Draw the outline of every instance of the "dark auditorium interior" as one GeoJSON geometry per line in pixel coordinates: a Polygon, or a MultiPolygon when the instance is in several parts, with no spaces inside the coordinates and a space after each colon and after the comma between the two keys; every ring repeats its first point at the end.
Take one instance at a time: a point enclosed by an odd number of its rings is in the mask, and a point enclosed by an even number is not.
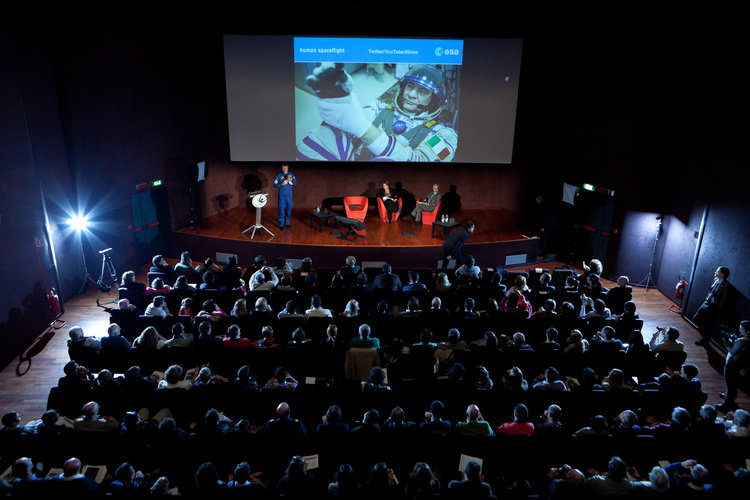
{"type": "MultiPolygon", "coordinates": [[[[0,495],[16,499],[69,492],[85,495],[136,498],[166,494],[189,497],[534,498],[683,495],[708,498],[741,494],[750,484],[750,358],[744,320],[750,320],[750,291],[743,262],[750,258],[749,201],[742,179],[750,163],[750,75],[746,68],[748,39],[741,15],[729,7],[661,7],[453,3],[339,2],[303,6],[231,1],[205,5],[152,2],[116,7],[75,2],[0,7],[0,257],[7,265],[0,289],[0,495]],[[225,35],[522,40],[512,136],[512,161],[402,162],[312,162],[281,154],[273,160],[232,159],[225,61],[225,35]],[[245,274],[221,292],[210,287],[192,292],[194,314],[210,299],[228,315],[208,314],[214,337],[236,323],[253,348],[231,349],[221,340],[199,344],[200,316],[180,315],[174,268],[164,276],[171,316],[156,318],[142,314],[152,299],[137,295],[138,315],[118,311],[126,270],[153,291],[152,258],[160,254],[173,267],[186,250],[198,266],[234,255],[245,274]],[[454,219],[477,221],[462,252],[475,256],[482,277],[457,277],[443,259],[444,233],[403,213],[390,225],[378,215],[374,194],[384,180],[397,181],[418,197],[437,183],[444,194],[455,185],[462,200],[454,219]],[[86,336],[102,339],[115,321],[131,345],[151,326],[168,340],[176,323],[195,336],[194,347],[136,348],[118,357],[73,350],[69,328],[81,325],[86,336]],[[259,254],[271,268],[280,257],[292,263],[293,292],[250,290],[259,254]],[[210,368],[214,380],[158,389],[148,376],[172,366],[210,368]],[[296,176],[291,224],[279,228],[274,180],[284,162],[296,176]],[[716,268],[730,269],[731,307],[705,321],[703,313],[717,287],[716,268]],[[342,196],[371,196],[362,229],[344,234],[342,196]],[[380,290],[372,283],[387,261],[405,286],[413,272],[426,287],[418,292],[380,290]],[[624,307],[610,298],[621,276],[628,276],[640,320],[613,319],[624,307]],[[535,290],[545,272],[557,287],[555,317],[527,317],[546,302],[535,290]],[[333,317],[276,317],[291,297],[303,314],[317,294],[333,317]],[[86,392],[57,386],[71,360],[90,371],[86,392]],[[648,340],[669,325],[679,329],[679,352],[659,352],[648,340]],[[599,277],[607,317],[598,317],[579,295],[599,277]],[[93,481],[67,476],[71,457],[106,471],[93,481]],[[269,192],[258,235],[242,231],[257,222],[248,191],[269,192]],[[348,255],[355,256],[368,285],[349,278],[332,288],[348,255]],[[87,431],[77,422],[97,395],[102,427],[87,431]],[[307,431],[271,432],[277,417],[284,423],[284,402],[307,431]],[[368,321],[380,348],[345,347],[368,321]],[[441,400],[450,432],[429,427],[431,402],[441,400]],[[149,390],[127,392],[126,371],[137,364],[149,390]],[[278,366],[287,368],[295,387],[267,387],[278,366]],[[30,457],[39,483],[16,477],[20,458],[30,457]],[[44,434],[40,420],[47,410],[57,410],[60,425],[44,434]],[[340,407],[342,426],[320,428],[333,405],[340,407]],[[646,344],[644,358],[631,357],[634,328],[646,344]],[[241,387],[236,373],[247,364],[258,384],[241,387]],[[85,214],[92,224],[83,232],[71,229],[69,218],[85,214]],[[559,331],[559,346],[542,350],[548,327],[559,331]],[[605,328],[622,341],[619,349],[604,351],[605,328]],[[268,325],[273,326],[275,348],[257,344],[268,325]],[[342,315],[350,298],[359,301],[360,317],[342,315]],[[433,297],[441,297],[445,315],[427,314],[433,297]],[[336,325],[341,345],[325,344],[330,324],[336,325]],[[249,315],[231,316],[237,299],[245,299],[249,315]],[[580,277],[578,287],[564,296],[565,276],[580,277]],[[469,346],[457,347],[447,336],[455,327],[469,346]],[[511,345],[515,332],[522,332],[532,350],[511,345]],[[321,205],[339,217],[312,222],[321,205]],[[443,271],[454,283],[445,291],[434,283],[443,271]],[[169,432],[159,410],[167,410],[179,431],[169,432]],[[386,367],[387,379],[372,381],[372,366],[386,367]],[[409,297],[418,297],[423,313],[407,311],[409,297]],[[245,461],[253,474],[243,486],[239,467],[245,461]],[[273,314],[256,311],[257,299],[267,299],[273,314]],[[624,429],[625,411],[638,418],[637,427],[624,429]],[[479,479],[468,473],[470,459],[481,463],[479,479]],[[550,424],[554,406],[562,408],[562,424],[550,424]],[[312,273],[299,272],[299,261],[311,257],[312,273]],[[470,404],[481,408],[480,422],[470,422],[470,404]],[[522,389],[511,381],[516,366],[523,371],[522,389]],[[196,183],[197,165],[206,165],[205,180],[196,183]],[[470,296],[479,315],[462,311],[470,296]],[[308,341],[296,344],[295,329],[302,328],[308,341]],[[569,337],[579,329],[589,349],[569,337]],[[115,374],[107,393],[102,370],[115,374]],[[374,480],[381,461],[391,471],[374,480]],[[117,470],[126,462],[143,475],[117,470]],[[514,291],[521,275],[531,288],[514,291]],[[699,382],[684,373],[697,366],[699,382]],[[558,307],[571,301],[571,317],[558,307]],[[540,239],[537,220],[549,230],[540,239]],[[595,258],[604,270],[587,269],[595,258]]],[[[492,135],[502,117],[483,116],[470,126],[492,135]]]]}

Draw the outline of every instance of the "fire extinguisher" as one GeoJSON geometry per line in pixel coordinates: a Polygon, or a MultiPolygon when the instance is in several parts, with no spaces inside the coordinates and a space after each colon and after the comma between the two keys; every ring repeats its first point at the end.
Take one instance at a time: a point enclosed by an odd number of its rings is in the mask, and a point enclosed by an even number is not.
{"type": "Polygon", "coordinates": [[[61,312],[61,308],[58,294],[54,288],[51,288],[46,294],[49,306],[51,316],[52,320],[50,326],[56,329],[59,329],[65,326],[66,321],[58,318],[61,312]]]}
{"type": "Polygon", "coordinates": [[[682,279],[677,284],[675,289],[674,298],[675,298],[680,300],[684,298],[685,293],[688,283],[686,280],[682,279]]]}

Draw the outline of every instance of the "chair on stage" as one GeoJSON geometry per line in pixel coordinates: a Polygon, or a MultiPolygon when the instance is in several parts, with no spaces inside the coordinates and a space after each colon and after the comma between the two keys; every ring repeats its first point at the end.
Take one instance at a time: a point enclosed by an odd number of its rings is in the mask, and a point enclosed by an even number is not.
{"type": "Polygon", "coordinates": [[[368,198],[365,196],[348,196],[344,198],[344,205],[347,218],[355,219],[363,222],[366,216],[368,207],[368,198]]]}
{"type": "Polygon", "coordinates": [[[432,223],[436,221],[440,211],[442,201],[439,201],[432,212],[422,212],[421,216],[422,224],[425,225],[432,225],[432,223]]]}
{"type": "MultiPolygon", "coordinates": [[[[378,209],[381,221],[384,222],[388,222],[388,216],[386,208],[383,199],[378,196],[377,201],[378,209]]],[[[401,198],[399,198],[398,201],[399,212],[394,213],[392,217],[392,221],[394,222],[398,219],[401,214],[401,210],[402,208],[403,202],[401,198]]]]}

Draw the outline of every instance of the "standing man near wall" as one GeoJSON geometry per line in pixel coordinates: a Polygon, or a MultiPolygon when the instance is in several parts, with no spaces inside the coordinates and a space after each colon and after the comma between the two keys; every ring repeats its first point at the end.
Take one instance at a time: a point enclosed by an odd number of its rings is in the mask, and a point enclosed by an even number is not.
{"type": "Polygon", "coordinates": [[[276,174],[273,184],[279,191],[278,204],[278,220],[280,229],[283,230],[287,227],[291,228],[290,220],[293,204],[292,193],[292,189],[296,184],[296,179],[293,173],[289,172],[289,166],[283,163],[282,171],[276,174]]]}
{"type": "Polygon", "coordinates": [[[705,347],[709,345],[715,329],[717,321],[720,318],[728,324],[733,320],[736,315],[735,311],[736,289],[729,281],[730,269],[721,265],[715,272],[713,282],[704,302],[694,315],[693,320],[696,324],[702,337],[696,344],[705,347]]]}

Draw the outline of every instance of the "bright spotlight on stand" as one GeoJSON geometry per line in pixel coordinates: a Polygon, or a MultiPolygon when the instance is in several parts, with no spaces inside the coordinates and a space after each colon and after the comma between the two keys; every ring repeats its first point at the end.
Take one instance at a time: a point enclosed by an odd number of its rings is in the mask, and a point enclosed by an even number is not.
{"type": "Polygon", "coordinates": [[[82,231],[88,228],[90,224],[88,220],[88,217],[80,215],[74,215],[66,220],[67,224],[77,231],[82,231]]]}

